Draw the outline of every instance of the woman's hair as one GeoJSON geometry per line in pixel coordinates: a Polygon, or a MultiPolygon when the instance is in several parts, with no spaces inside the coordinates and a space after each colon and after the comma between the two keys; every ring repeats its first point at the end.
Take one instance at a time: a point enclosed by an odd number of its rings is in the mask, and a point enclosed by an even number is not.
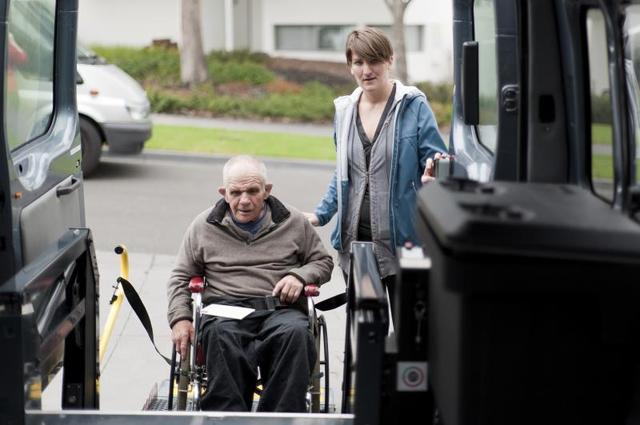
{"type": "Polygon", "coordinates": [[[354,53],[369,63],[377,63],[385,61],[390,61],[393,55],[393,50],[390,41],[384,33],[377,29],[369,27],[364,27],[353,31],[348,35],[346,43],[346,54],[347,64],[351,66],[353,53],[354,53]]]}

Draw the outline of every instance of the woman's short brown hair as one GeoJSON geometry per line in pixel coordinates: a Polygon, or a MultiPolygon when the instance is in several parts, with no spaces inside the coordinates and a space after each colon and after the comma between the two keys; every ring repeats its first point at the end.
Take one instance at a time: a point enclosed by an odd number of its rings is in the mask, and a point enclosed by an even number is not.
{"type": "Polygon", "coordinates": [[[364,27],[353,31],[348,35],[346,43],[346,54],[347,64],[351,66],[353,53],[354,53],[369,63],[377,63],[385,61],[390,61],[393,55],[393,50],[390,42],[386,35],[381,31],[377,29],[369,27],[364,27]]]}

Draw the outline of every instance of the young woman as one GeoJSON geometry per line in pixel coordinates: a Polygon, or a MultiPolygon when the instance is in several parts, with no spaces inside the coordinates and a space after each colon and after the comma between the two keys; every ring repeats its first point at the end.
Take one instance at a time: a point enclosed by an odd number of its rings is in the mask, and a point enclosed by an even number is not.
{"type": "Polygon", "coordinates": [[[378,30],[367,27],[350,32],[346,44],[346,58],[348,67],[359,87],[350,95],[335,99],[334,137],[337,151],[337,163],[336,170],[324,197],[314,212],[305,214],[312,224],[323,226],[337,213],[337,224],[332,236],[332,243],[339,253],[339,264],[346,276],[349,269],[349,248],[352,241],[372,241],[381,277],[387,286],[393,283],[396,270],[395,252],[397,247],[409,244],[418,245],[420,241],[414,229],[413,216],[416,205],[416,194],[422,183],[432,180],[434,160],[447,150],[438,130],[437,123],[424,93],[414,87],[404,85],[399,81],[390,79],[390,71],[393,61],[393,51],[388,38],[378,30]]]}

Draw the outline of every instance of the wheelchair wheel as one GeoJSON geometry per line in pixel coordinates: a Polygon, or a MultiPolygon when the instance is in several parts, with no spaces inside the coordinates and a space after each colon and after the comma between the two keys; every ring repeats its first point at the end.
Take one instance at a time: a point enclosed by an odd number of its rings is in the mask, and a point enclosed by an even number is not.
{"type": "Polygon", "coordinates": [[[329,413],[330,398],[329,395],[329,364],[328,341],[326,323],[325,318],[321,315],[316,317],[314,331],[316,351],[318,355],[311,377],[310,388],[308,396],[309,412],[314,413],[329,413]],[[322,395],[324,389],[324,403],[322,403],[322,395]]]}
{"type": "Polygon", "coordinates": [[[323,349],[323,359],[319,361],[319,366],[322,366],[323,371],[322,373],[324,380],[324,413],[329,413],[330,405],[330,400],[329,361],[329,349],[328,340],[327,325],[323,315],[318,316],[318,326],[321,333],[321,338],[323,349]]]}
{"type": "Polygon", "coordinates": [[[170,368],[169,387],[167,409],[169,411],[173,410],[174,392],[176,378],[178,375],[178,367],[176,359],[177,354],[176,351],[176,347],[173,343],[172,350],[171,363],[170,368]]]}
{"type": "Polygon", "coordinates": [[[179,366],[177,379],[178,381],[177,404],[177,410],[183,411],[187,409],[188,401],[188,397],[190,382],[190,350],[187,350],[187,354],[185,357],[181,357],[180,366],[179,366]]]}

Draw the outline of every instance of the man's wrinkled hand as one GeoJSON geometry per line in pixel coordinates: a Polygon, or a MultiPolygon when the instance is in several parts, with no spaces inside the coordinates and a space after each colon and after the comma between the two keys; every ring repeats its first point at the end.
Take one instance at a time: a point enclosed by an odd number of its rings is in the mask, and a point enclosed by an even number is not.
{"type": "Polygon", "coordinates": [[[172,330],[172,340],[176,347],[176,351],[180,353],[181,357],[185,357],[189,348],[189,343],[194,343],[195,337],[195,330],[193,326],[191,321],[187,320],[180,320],[173,325],[172,330]]]}
{"type": "Polygon", "coordinates": [[[273,296],[279,296],[279,298],[282,303],[291,304],[296,302],[300,296],[303,290],[304,284],[293,275],[287,275],[277,282],[272,293],[273,296]]]}

